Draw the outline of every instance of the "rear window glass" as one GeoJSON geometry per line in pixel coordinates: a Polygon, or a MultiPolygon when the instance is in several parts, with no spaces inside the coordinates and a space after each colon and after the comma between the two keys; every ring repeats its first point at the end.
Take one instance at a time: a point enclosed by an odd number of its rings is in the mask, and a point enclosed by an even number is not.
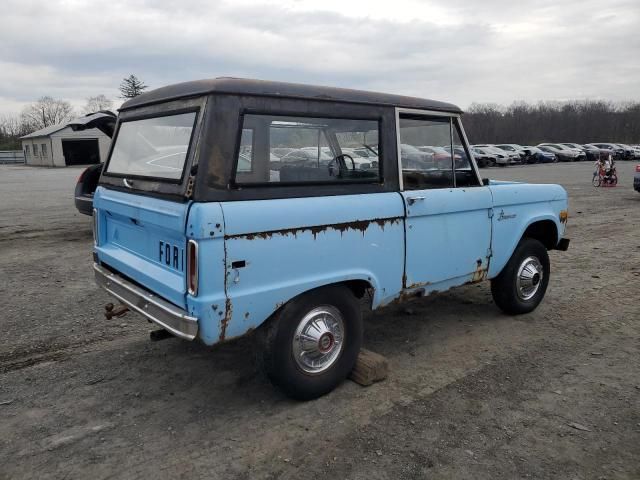
{"type": "Polygon", "coordinates": [[[368,183],[380,182],[381,177],[378,144],[379,122],[375,120],[338,119],[328,118],[249,114],[244,116],[236,166],[235,183],[240,184],[319,183],[363,182],[368,183]]]}
{"type": "Polygon", "coordinates": [[[126,176],[137,176],[158,178],[172,180],[181,180],[196,118],[196,112],[179,114],[122,122],[119,129],[107,169],[107,173],[126,176]]]}

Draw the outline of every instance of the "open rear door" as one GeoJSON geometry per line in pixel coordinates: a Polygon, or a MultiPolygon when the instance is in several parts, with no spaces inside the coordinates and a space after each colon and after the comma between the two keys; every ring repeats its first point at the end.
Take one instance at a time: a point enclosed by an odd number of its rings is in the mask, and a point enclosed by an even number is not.
{"type": "Polygon", "coordinates": [[[113,112],[105,110],[89,114],[83,117],[77,118],[67,124],[74,130],[72,131],[81,131],[96,128],[112,139],[115,130],[116,120],[116,116],[113,112]]]}

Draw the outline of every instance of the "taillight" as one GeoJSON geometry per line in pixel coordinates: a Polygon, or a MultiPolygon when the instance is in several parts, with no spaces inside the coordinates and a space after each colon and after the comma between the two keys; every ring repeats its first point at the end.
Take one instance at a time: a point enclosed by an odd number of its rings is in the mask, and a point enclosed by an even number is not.
{"type": "Polygon", "coordinates": [[[189,240],[187,246],[187,275],[188,293],[193,296],[196,296],[198,292],[198,243],[194,240],[189,240]]]}
{"type": "Polygon", "coordinates": [[[93,207],[92,216],[92,230],[93,234],[94,246],[98,246],[99,244],[99,239],[98,220],[99,214],[98,216],[97,209],[93,207]]]}
{"type": "Polygon", "coordinates": [[[636,172],[640,172],[640,165],[637,165],[635,170],[636,172]]]}

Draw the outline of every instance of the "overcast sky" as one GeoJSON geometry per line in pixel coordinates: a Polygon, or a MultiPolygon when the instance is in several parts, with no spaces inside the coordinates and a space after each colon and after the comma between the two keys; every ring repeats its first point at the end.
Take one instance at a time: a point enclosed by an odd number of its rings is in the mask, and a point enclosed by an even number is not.
{"type": "Polygon", "coordinates": [[[450,101],[465,108],[473,102],[500,102],[600,98],[618,101],[640,100],[640,0],[431,0],[354,1],[340,0],[234,0],[217,2],[209,0],[107,1],[0,0],[0,114],[19,112],[24,105],[44,95],[67,99],[80,108],[87,97],[103,93],[116,101],[120,79],[133,73],[152,88],[187,80],[224,76],[236,76],[368,89],[450,101]]]}

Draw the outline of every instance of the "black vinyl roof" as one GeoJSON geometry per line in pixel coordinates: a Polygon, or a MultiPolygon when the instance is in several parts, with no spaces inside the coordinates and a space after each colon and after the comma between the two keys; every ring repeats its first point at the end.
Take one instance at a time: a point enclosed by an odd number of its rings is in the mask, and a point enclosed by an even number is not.
{"type": "Polygon", "coordinates": [[[124,103],[119,110],[125,110],[146,105],[158,103],[176,99],[211,94],[229,94],[276,97],[363,104],[395,106],[399,107],[461,113],[460,108],[453,104],[420,98],[341,88],[290,83],[225,77],[199,80],[175,84],[153,90],[133,98],[124,103]]]}

